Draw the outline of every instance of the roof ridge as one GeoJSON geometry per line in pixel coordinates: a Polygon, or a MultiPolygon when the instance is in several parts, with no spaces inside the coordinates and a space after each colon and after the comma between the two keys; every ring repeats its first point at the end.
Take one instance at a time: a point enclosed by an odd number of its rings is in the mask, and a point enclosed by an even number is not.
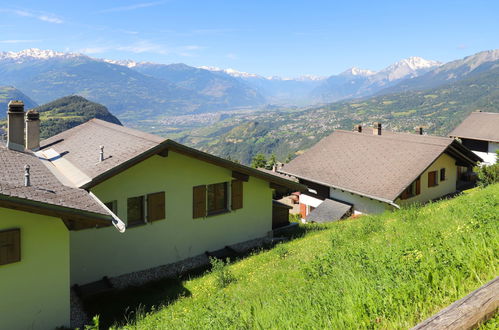
{"type": "MultiPolygon", "coordinates": [[[[381,137],[384,139],[394,140],[396,141],[400,141],[388,135],[381,135],[367,134],[350,131],[344,130],[335,130],[335,132],[349,133],[353,135],[361,136],[366,137],[375,137],[373,136],[381,137]]],[[[429,138],[434,138],[439,139],[443,142],[444,141],[448,141],[448,144],[452,143],[453,138],[445,137],[431,136],[427,135],[423,135],[422,137],[429,138]]],[[[441,146],[440,144],[428,142],[410,140],[404,139],[404,142],[419,144],[430,145],[434,145],[441,146]]],[[[391,133],[399,135],[399,136],[405,134],[403,133],[390,131],[391,133]]],[[[420,135],[413,134],[413,136],[409,134],[408,132],[406,136],[415,137],[419,136],[420,135]]]]}

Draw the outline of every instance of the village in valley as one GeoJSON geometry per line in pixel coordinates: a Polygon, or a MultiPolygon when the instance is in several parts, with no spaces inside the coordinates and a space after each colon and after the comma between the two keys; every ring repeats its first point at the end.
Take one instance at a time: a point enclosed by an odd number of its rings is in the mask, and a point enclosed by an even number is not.
{"type": "MultiPolygon", "coordinates": [[[[499,323],[499,278],[497,274],[499,239],[499,50],[480,51],[442,62],[412,56],[377,71],[352,68],[337,75],[288,78],[262,75],[204,65],[162,64],[147,60],[147,54],[167,59],[179,56],[197,63],[205,48],[189,46],[165,49],[145,43],[144,51],[125,47],[55,51],[36,48],[0,51],[0,211],[0,329],[370,329],[496,329],[499,323]],[[92,57],[93,52],[134,54],[144,62],[92,57]]],[[[132,24],[126,14],[143,11],[152,17],[168,17],[167,2],[122,4],[96,12],[81,8],[82,15],[111,16],[130,29],[152,29],[147,22],[132,24]]],[[[42,11],[5,8],[0,13],[42,24],[65,26],[68,19],[42,11]]],[[[211,41],[210,37],[234,33],[229,28],[172,33],[160,19],[165,34],[211,41]]],[[[10,40],[0,41],[0,46],[24,44],[23,35],[11,33],[10,40]]],[[[102,34],[140,35],[101,26],[102,34]]],[[[74,8],[54,7],[71,16],[74,8]]],[[[240,55],[231,54],[224,60],[237,62],[240,55]]]]}

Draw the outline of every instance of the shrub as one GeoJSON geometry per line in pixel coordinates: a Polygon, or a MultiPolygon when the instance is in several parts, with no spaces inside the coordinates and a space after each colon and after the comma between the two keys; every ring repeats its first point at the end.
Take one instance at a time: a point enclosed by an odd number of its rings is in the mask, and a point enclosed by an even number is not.
{"type": "Polygon", "coordinates": [[[227,266],[230,261],[229,257],[225,261],[214,258],[210,258],[211,267],[211,271],[214,275],[216,280],[216,286],[219,288],[225,288],[231,283],[236,281],[236,278],[227,266]]]}
{"type": "Polygon", "coordinates": [[[474,170],[477,174],[478,180],[478,185],[482,187],[484,187],[491,184],[499,182],[499,162],[492,165],[483,165],[475,167],[474,170]]]}

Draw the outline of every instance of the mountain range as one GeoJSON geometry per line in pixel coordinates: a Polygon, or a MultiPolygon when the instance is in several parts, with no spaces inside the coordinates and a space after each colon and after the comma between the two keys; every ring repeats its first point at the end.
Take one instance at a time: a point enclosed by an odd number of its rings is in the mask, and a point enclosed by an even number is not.
{"type": "Polygon", "coordinates": [[[34,104],[44,103],[69,95],[79,95],[104,105],[119,118],[132,122],[146,118],[154,120],[162,117],[244,109],[270,109],[265,105],[290,106],[301,106],[330,103],[342,100],[436,87],[443,84],[460,80],[495,67],[499,58],[499,50],[487,51],[444,64],[419,57],[411,57],[397,62],[378,72],[365,69],[351,68],[339,74],[326,77],[306,76],[295,78],[267,77],[235,70],[209,67],[194,67],[183,64],[161,64],[123,60],[110,60],[93,58],[82,54],[58,52],[51,50],[29,49],[19,52],[0,52],[0,85],[11,86],[32,99],[34,104]]]}

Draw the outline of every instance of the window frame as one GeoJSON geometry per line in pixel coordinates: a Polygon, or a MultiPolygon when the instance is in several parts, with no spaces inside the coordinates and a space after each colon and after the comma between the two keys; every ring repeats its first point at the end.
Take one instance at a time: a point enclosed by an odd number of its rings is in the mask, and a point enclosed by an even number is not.
{"type": "MultiPolygon", "coordinates": [[[[14,246],[15,250],[16,251],[12,252],[9,256],[8,251],[5,260],[0,259],[0,267],[2,266],[11,264],[16,263],[21,261],[21,232],[20,228],[10,228],[12,229],[8,229],[2,230],[0,231],[0,235],[10,235],[14,234],[14,243],[12,244],[17,244],[17,246],[14,246]]],[[[0,246],[0,249],[4,248],[8,249],[10,244],[6,244],[8,245],[0,246]]],[[[0,242],[1,244],[1,240],[0,238],[0,242]]]]}
{"type": "Polygon", "coordinates": [[[429,188],[433,187],[438,186],[438,170],[434,170],[436,171],[429,171],[428,174],[428,185],[427,183],[428,188],[429,188]],[[430,181],[430,177],[432,174],[434,179],[433,182],[430,181]]]}
{"type": "Polygon", "coordinates": [[[230,192],[229,190],[229,186],[228,182],[221,182],[217,183],[206,185],[206,216],[211,216],[230,212],[229,199],[230,192]],[[219,192],[220,187],[223,187],[223,193],[224,195],[223,206],[218,208],[216,204],[214,209],[210,209],[210,188],[213,187],[214,189],[213,193],[214,203],[217,204],[216,196],[219,192]]]}
{"type": "Polygon", "coordinates": [[[445,181],[446,179],[446,170],[445,168],[441,168],[440,171],[440,181],[445,181]]]}
{"type": "Polygon", "coordinates": [[[146,203],[146,195],[141,195],[137,196],[129,197],[127,199],[127,228],[132,227],[139,226],[147,224],[147,216],[146,212],[147,208],[146,203]],[[134,199],[138,199],[139,198],[141,199],[141,203],[138,204],[141,205],[141,220],[133,220],[132,224],[131,222],[130,224],[130,201],[134,199]]]}

